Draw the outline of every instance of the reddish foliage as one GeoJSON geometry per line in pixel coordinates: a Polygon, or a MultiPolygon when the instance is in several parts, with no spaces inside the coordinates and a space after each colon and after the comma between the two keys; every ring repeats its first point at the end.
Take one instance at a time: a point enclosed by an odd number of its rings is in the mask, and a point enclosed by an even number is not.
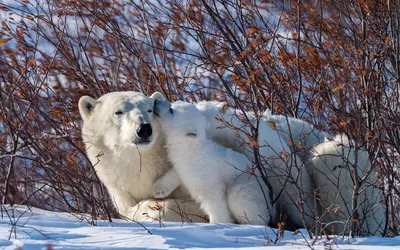
{"type": "MultiPolygon", "coordinates": [[[[258,119],[267,107],[273,112],[301,118],[326,131],[345,134],[370,152],[373,165],[382,173],[380,181],[390,183],[386,191],[386,203],[398,201],[392,194],[400,194],[393,156],[400,154],[400,91],[399,6],[396,1],[292,1],[287,5],[281,5],[281,1],[239,1],[211,1],[193,0],[183,4],[179,1],[170,1],[159,7],[151,1],[129,2],[101,0],[91,1],[49,0],[33,5],[29,1],[18,2],[11,6],[0,6],[0,10],[7,16],[0,32],[0,124],[0,145],[2,173],[9,189],[3,203],[27,203],[77,212],[88,211],[95,216],[108,217],[106,198],[85,155],[80,133],[80,120],[76,104],[82,95],[100,96],[110,91],[133,90],[149,94],[159,90],[171,101],[180,99],[190,101],[207,99],[226,101],[236,108],[253,111],[258,119]]],[[[392,207],[390,217],[391,227],[398,225],[398,218],[392,207]]],[[[257,151],[256,135],[252,133],[252,147],[257,151]]]]}

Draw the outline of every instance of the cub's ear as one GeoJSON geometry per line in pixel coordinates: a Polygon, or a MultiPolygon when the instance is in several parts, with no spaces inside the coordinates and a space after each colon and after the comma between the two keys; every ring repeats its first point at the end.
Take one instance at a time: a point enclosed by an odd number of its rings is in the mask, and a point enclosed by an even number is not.
{"type": "Polygon", "coordinates": [[[230,108],[228,104],[225,102],[221,102],[218,106],[221,112],[221,113],[225,114],[228,109],[230,108]]]}
{"type": "Polygon", "coordinates": [[[149,97],[151,98],[163,101],[167,101],[167,100],[163,95],[163,94],[159,92],[155,92],[149,97]]]}
{"type": "Polygon", "coordinates": [[[79,111],[83,120],[84,120],[88,119],[95,106],[97,103],[98,102],[94,99],[88,96],[82,96],[79,101],[78,105],[79,109],[79,111]]]}

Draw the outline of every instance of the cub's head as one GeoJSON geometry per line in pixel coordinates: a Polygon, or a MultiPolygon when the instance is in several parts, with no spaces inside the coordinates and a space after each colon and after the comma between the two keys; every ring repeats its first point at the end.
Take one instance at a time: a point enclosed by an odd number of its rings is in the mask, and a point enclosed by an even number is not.
{"type": "Polygon", "coordinates": [[[205,138],[205,134],[206,130],[209,126],[209,123],[205,116],[192,104],[180,101],[171,104],[164,101],[156,100],[154,107],[156,115],[159,119],[164,132],[169,137],[175,137],[180,138],[183,136],[191,138],[205,138]]]}
{"type": "Polygon", "coordinates": [[[157,92],[150,97],[147,97],[141,93],[128,91],[126,92],[112,92],[104,95],[96,100],[88,96],[83,96],[79,101],[79,111],[84,122],[83,129],[83,138],[88,145],[95,145],[99,147],[105,147],[111,150],[117,150],[121,148],[133,146],[142,151],[150,149],[160,134],[160,127],[158,123],[155,119],[154,108],[154,102],[155,98],[164,99],[163,95],[157,92]]]}

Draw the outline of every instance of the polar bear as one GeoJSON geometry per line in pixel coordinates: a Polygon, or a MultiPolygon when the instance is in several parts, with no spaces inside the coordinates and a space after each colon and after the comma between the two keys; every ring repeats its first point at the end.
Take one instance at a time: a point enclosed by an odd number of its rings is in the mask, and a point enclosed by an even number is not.
{"type": "Polygon", "coordinates": [[[354,186],[354,182],[351,174],[357,170],[358,181],[364,179],[363,184],[359,187],[359,191],[357,211],[359,216],[359,221],[356,229],[362,234],[381,235],[384,230],[385,220],[385,214],[383,206],[381,204],[382,195],[380,190],[374,184],[374,179],[375,173],[371,167],[367,152],[363,149],[359,149],[356,156],[353,143],[344,135],[338,135],[332,138],[327,138],[323,143],[319,144],[312,148],[310,162],[321,206],[321,218],[327,232],[338,234],[350,232],[352,212],[352,201],[354,186]],[[357,159],[357,166],[354,165],[357,159]]]}
{"type": "MultiPolygon", "coordinates": [[[[315,212],[314,211],[314,196],[309,172],[301,158],[291,152],[291,150],[285,141],[278,133],[265,119],[259,119],[258,128],[258,145],[261,162],[265,169],[264,173],[272,187],[273,195],[277,209],[281,210],[289,219],[286,225],[296,227],[312,227],[314,223],[315,212]]],[[[231,148],[236,151],[245,154],[251,162],[255,161],[252,143],[248,135],[251,135],[250,126],[241,122],[245,115],[254,126],[257,122],[256,117],[250,112],[243,113],[239,110],[231,108],[227,108],[225,103],[210,101],[203,101],[196,104],[197,109],[201,111],[207,118],[211,125],[207,130],[207,136],[217,143],[224,147],[231,148]]]]}
{"type": "Polygon", "coordinates": [[[150,98],[141,93],[127,91],[129,92],[114,92],[106,94],[96,100],[88,96],[81,97],[78,104],[80,113],[83,120],[82,136],[85,144],[88,156],[95,169],[98,176],[107,189],[114,202],[116,208],[120,214],[131,219],[142,220],[147,217],[155,220],[162,216],[164,220],[180,221],[186,218],[191,221],[206,222],[204,216],[196,203],[186,199],[190,196],[180,188],[173,192],[170,198],[163,201],[152,200],[153,196],[152,188],[154,181],[163,175],[171,168],[171,164],[167,159],[167,153],[165,147],[165,140],[159,123],[154,118],[154,99],[159,98],[163,99],[162,95],[156,91],[150,98]],[[183,214],[194,215],[188,217],[180,215],[183,214]]]}
{"type": "Polygon", "coordinates": [[[182,184],[187,188],[191,196],[198,202],[209,217],[211,223],[231,223],[236,221],[242,224],[254,224],[263,225],[271,223],[269,218],[275,216],[269,195],[269,191],[263,182],[251,169],[252,162],[244,155],[227,148],[218,145],[206,137],[206,129],[209,125],[207,118],[192,104],[179,101],[172,104],[160,101],[155,106],[155,113],[159,118],[162,129],[166,135],[166,143],[169,159],[173,164],[173,168],[156,182],[154,190],[156,198],[164,198],[176,187],[182,184]],[[174,174],[176,170],[178,177],[174,174]]]}

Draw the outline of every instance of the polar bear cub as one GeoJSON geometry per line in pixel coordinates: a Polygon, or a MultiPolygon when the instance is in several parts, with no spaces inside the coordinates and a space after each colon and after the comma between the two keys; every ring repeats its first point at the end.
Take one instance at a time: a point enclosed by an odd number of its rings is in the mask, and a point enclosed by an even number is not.
{"type": "Polygon", "coordinates": [[[204,211],[209,217],[211,223],[230,223],[236,221],[243,224],[268,224],[272,215],[272,203],[269,197],[268,190],[251,170],[251,162],[244,155],[229,149],[221,147],[206,137],[206,130],[209,125],[207,118],[192,104],[181,102],[169,103],[161,101],[156,101],[155,108],[156,115],[159,117],[162,128],[166,136],[166,145],[169,158],[174,167],[157,181],[154,189],[156,198],[164,198],[180,184],[187,188],[189,193],[201,206],[204,211]]]}
{"type": "Polygon", "coordinates": [[[255,162],[254,153],[249,136],[252,132],[249,125],[242,121],[245,115],[252,124],[258,128],[258,145],[261,164],[264,168],[263,172],[271,185],[275,207],[280,209],[289,219],[286,225],[297,227],[311,227],[314,223],[315,212],[314,211],[314,195],[311,178],[308,168],[304,165],[302,159],[293,153],[283,137],[281,137],[279,131],[275,130],[263,117],[258,124],[255,115],[251,112],[244,113],[240,110],[227,107],[226,103],[211,101],[202,101],[196,104],[196,108],[206,117],[211,125],[206,131],[206,135],[218,144],[226,148],[230,148],[237,152],[242,153],[252,162],[255,162]]]}
{"type": "Polygon", "coordinates": [[[353,142],[344,135],[338,135],[314,147],[311,151],[311,157],[310,162],[315,179],[315,183],[318,188],[319,201],[322,207],[322,213],[321,218],[326,225],[326,229],[335,228],[335,233],[340,234],[349,231],[352,212],[352,204],[354,185],[352,173],[357,169],[358,181],[364,180],[359,189],[357,209],[359,216],[358,226],[362,233],[366,234],[379,235],[384,231],[385,217],[385,211],[381,204],[382,196],[380,189],[375,186],[374,180],[375,172],[372,167],[368,157],[368,153],[361,148],[357,153],[357,166],[355,166],[356,157],[353,142]]]}

